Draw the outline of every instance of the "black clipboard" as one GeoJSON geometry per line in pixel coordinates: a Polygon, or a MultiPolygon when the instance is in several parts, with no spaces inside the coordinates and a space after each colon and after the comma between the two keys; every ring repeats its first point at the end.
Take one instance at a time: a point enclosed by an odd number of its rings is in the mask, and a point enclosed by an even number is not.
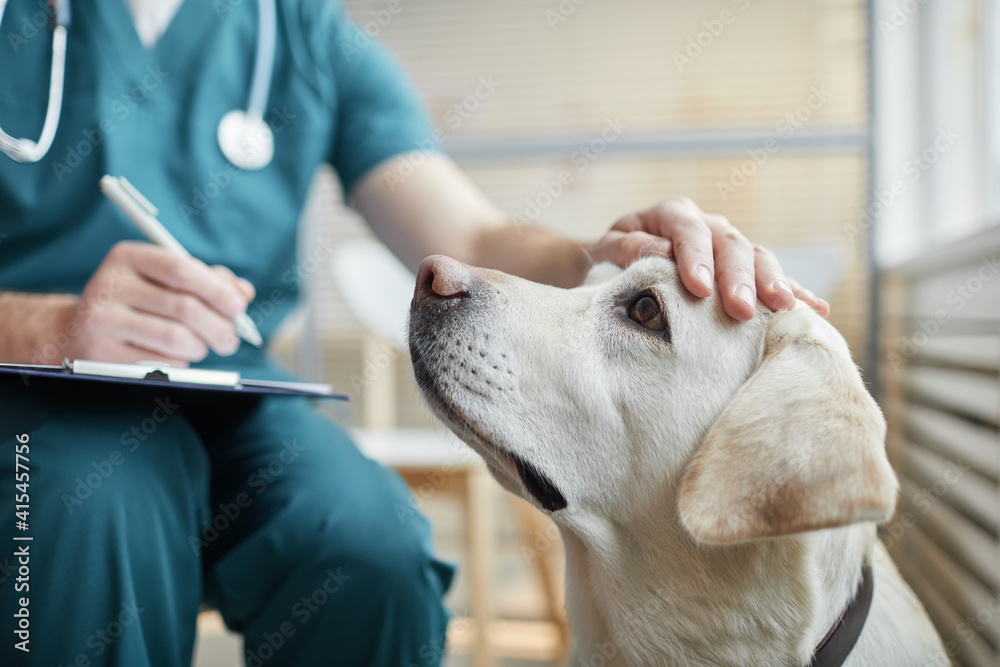
{"type": "Polygon", "coordinates": [[[93,382],[174,389],[186,389],[248,396],[253,395],[284,395],[349,401],[350,394],[335,392],[331,385],[325,384],[247,379],[234,371],[217,371],[206,369],[174,368],[160,363],[118,364],[80,360],[72,361],[64,360],[63,365],[0,364],[0,374],[17,375],[26,380],[33,377],[56,379],[79,382],[93,382]]]}

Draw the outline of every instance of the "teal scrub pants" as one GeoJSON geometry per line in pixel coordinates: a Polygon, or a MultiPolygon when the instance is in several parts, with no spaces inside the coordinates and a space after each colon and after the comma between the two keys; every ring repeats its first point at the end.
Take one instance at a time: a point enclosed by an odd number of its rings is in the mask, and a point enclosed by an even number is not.
{"type": "Polygon", "coordinates": [[[97,386],[68,380],[32,380],[26,388],[18,377],[0,378],[0,665],[155,667],[190,667],[196,618],[203,600],[219,610],[230,628],[243,633],[247,666],[410,666],[439,664],[448,620],[441,601],[454,570],[433,557],[428,522],[413,511],[408,490],[398,476],[362,456],[341,429],[301,398],[211,399],[193,392],[97,386]],[[28,513],[17,516],[15,465],[19,434],[28,434],[28,513]],[[16,649],[21,625],[27,625],[30,653],[16,649]],[[16,522],[26,518],[27,530],[19,530],[16,522]]]}

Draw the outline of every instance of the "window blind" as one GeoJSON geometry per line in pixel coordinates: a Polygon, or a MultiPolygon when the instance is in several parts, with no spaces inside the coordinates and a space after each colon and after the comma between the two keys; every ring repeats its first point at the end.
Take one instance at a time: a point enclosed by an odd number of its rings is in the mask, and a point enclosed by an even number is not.
{"type": "Polygon", "coordinates": [[[902,479],[898,516],[885,529],[885,539],[902,572],[926,606],[956,663],[969,667],[1000,666],[1000,448],[1000,324],[1000,229],[994,228],[961,242],[935,250],[895,269],[888,275],[882,364],[886,387],[890,455],[902,479]]]}

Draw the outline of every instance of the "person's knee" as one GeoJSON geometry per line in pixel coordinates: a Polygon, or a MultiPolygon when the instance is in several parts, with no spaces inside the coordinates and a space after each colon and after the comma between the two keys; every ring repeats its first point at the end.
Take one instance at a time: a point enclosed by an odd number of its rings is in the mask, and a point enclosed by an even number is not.
{"type": "Polygon", "coordinates": [[[367,545],[358,544],[348,551],[344,571],[349,572],[353,570],[361,580],[362,585],[375,588],[391,594],[403,596],[418,593],[428,586],[426,574],[434,559],[430,542],[423,530],[417,530],[412,522],[395,525],[392,530],[373,536],[367,545]]]}
{"type": "MultiPolygon", "coordinates": [[[[448,618],[442,599],[451,578],[452,568],[434,558],[426,528],[419,522],[399,523],[386,496],[376,502],[371,495],[360,497],[348,508],[311,493],[308,502],[290,504],[282,533],[292,539],[287,543],[273,536],[267,542],[287,556],[295,553],[294,570],[278,584],[259,589],[271,591],[264,604],[251,610],[239,610],[239,594],[228,599],[229,618],[246,633],[247,664],[262,664],[266,654],[282,655],[283,664],[318,664],[335,650],[340,665],[437,665],[444,648],[448,618]],[[323,507],[323,512],[305,510],[323,507]]],[[[252,572],[234,562],[223,563],[222,570],[252,572]]],[[[235,581],[221,572],[225,590],[236,591],[235,581]]],[[[262,561],[257,568],[269,568],[262,561]]]]}
{"type": "Polygon", "coordinates": [[[394,473],[381,471],[387,478],[378,482],[381,487],[374,498],[360,499],[358,504],[337,513],[339,520],[329,524],[332,529],[318,533],[311,554],[313,567],[323,574],[321,583],[324,588],[358,587],[387,598],[412,600],[440,598],[450,581],[450,568],[436,559],[433,550],[430,525],[424,517],[413,510],[408,490],[394,473]],[[400,513],[400,506],[405,506],[409,511],[400,513]]]}

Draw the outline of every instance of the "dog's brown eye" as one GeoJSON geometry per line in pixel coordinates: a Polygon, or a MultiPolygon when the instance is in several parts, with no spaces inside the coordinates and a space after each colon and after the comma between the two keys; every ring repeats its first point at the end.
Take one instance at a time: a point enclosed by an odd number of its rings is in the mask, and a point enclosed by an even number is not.
{"type": "Polygon", "coordinates": [[[661,331],[665,329],[666,323],[659,305],[657,301],[652,297],[647,295],[639,298],[632,305],[629,312],[631,319],[645,328],[657,331],[661,331]]]}

